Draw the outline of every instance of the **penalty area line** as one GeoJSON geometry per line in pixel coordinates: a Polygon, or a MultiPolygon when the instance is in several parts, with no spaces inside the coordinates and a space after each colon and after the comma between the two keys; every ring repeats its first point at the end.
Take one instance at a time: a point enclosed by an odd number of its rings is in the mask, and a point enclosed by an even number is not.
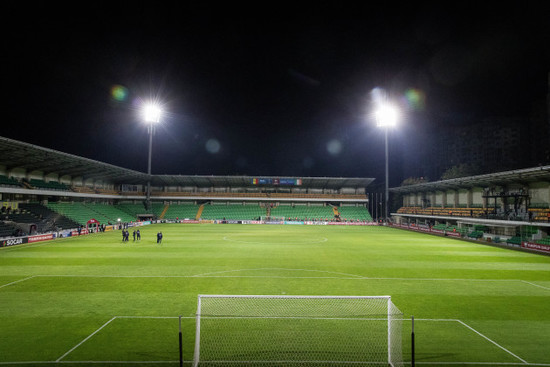
{"type": "Polygon", "coordinates": [[[246,278],[278,278],[299,279],[303,278],[308,279],[330,279],[353,280],[390,281],[403,281],[452,282],[477,282],[481,283],[486,282],[502,283],[511,282],[518,282],[546,290],[550,290],[550,288],[527,281],[519,279],[495,279],[441,278],[425,278],[387,277],[370,277],[358,275],[328,271],[304,269],[265,268],[264,268],[257,269],[242,269],[214,272],[185,275],[114,275],[104,274],[100,275],[94,274],[41,274],[18,280],[21,281],[37,277],[71,277],[94,278],[161,278],[221,278],[229,278],[233,277],[246,278]],[[222,275],[224,274],[249,271],[258,271],[261,270],[278,270],[296,271],[326,273],[329,274],[334,274],[334,276],[283,276],[273,275],[222,275]]]}
{"type": "Polygon", "coordinates": [[[483,338],[490,342],[496,346],[514,357],[519,360],[524,364],[530,364],[525,360],[523,359],[504,347],[494,341],[467,324],[460,320],[456,320],[458,322],[467,328],[483,338]]]}
{"type": "Polygon", "coordinates": [[[0,289],[17,283],[32,279],[33,278],[37,276],[35,275],[24,278],[6,284],[0,285],[0,289]]]}
{"type": "Polygon", "coordinates": [[[55,361],[55,362],[59,362],[69,354],[96,334],[118,317],[115,316],[105,323],[99,328],[79,343],[64,354],[55,361]]]}
{"type": "Polygon", "coordinates": [[[540,285],[527,281],[521,280],[521,282],[526,283],[533,286],[548,290],[550,290],[550,287],[547,287],[540,285]]]}

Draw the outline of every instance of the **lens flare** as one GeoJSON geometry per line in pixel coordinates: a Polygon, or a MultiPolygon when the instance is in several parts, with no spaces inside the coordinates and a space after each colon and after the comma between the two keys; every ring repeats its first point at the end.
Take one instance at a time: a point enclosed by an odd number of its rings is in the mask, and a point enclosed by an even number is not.
{"type": "Polygon", "coordinates": [[[332,155],[339,155],[342,149],[342,145],[340,141],[335,139],[333,139],[327,143],[327,151],[332,155]]]}
{"type": "Polygon", "coordinates": [[[206,143],[205,147],[208,152],[212,154],[215,154],[219,152],[221,147],[221,146],[218,140],[216,139],[209,139],[206,143]]]}
{"type": "Polygon", "coordinates": [[[125,87],[121,85],[115,85],[111,87],[111,98],[119,102],[124,102],[128,97],[128,89],[125,87]]]}
{"type": "Polygon", "coordinates": [[[410,108],[414,110],[423,110],[425,106],[425,94],[421,91],[420,90],[411,88],[412,89],[408,89],[405,93],[405,98],[410,108]]]}

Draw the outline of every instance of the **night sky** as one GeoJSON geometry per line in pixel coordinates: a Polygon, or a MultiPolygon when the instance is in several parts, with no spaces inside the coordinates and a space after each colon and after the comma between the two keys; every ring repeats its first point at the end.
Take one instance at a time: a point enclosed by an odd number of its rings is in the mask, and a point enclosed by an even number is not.
{"type": "Polygon", "coordinates": [[[402,157],[416,153],[406,149],[421,124],[441,128],[444,123],[470,117],[527,115],[532,101],[546,96],[550,54],[550,13],[544,2],[515,1],[509,2],[413,2],[376,5],[372,2],[246,2],[221,5],[216,2],[156,2],[146,5],[139,2],[85,2],[78,5],[9,1],[3,3],[2,42],[2,84],[7,115],[2,124],[2,136],[136,170],[147,172],[148,134],[139,114],[143,102],[153,99],[162,103],[164,112],[153,139],[153,174],[213,175],[374,177],[382,182],[384,171],[384,135],[372,118],[374,90],[401,106],[400,128],[390,133],[392,180],[398,185],[402,157]]]}

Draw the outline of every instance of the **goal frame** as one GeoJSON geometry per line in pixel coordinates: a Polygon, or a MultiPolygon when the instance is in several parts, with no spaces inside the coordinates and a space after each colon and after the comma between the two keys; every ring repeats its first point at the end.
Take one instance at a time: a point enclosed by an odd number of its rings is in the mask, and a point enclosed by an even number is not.
{"type": "Polygon", "coordinates": [[[281,222],[281,223],[286,221],[286,218],[283,216],[261,216],[260,219],[263,222],[281,222]]]}
{"type": "Polygon", "coordinates": [[[392,307],[391,296],[314,296],[310,295],[306,296],[294,295],[204,295],[198,294],[198,301],[196,317],[196,326],[194,354],[192,367],[198,367],[200,360],[200,335],[201,331],[200,327],[201,317],[201,307],[203,298],[253,298],[276,299],[385,299],[387,302],[387,352],[388,364],[393,366],[392,362],[391,339],[391,320],[392,322],[391,313],[392,307]]]}

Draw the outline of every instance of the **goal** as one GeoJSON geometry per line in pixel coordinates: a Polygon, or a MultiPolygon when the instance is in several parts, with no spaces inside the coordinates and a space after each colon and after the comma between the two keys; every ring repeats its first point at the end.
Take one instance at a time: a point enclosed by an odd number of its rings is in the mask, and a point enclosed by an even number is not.
{"type": "Polygon", "coordinates": [[[310,367],[331,366],[402,366],[401,337],[403,315],[391,301],[391,296],[285,296],[253,295],[199,295],[196,319],[196,333],[193,366],[306,366],[310,367]]]}
{"type": "Polygon", "coordinates": [[[281,223],[285,221],[286,220],[285,217],[267,216],[263,216],[259,219],[261,219],[261,221],[271,223],[281,223]]]}

